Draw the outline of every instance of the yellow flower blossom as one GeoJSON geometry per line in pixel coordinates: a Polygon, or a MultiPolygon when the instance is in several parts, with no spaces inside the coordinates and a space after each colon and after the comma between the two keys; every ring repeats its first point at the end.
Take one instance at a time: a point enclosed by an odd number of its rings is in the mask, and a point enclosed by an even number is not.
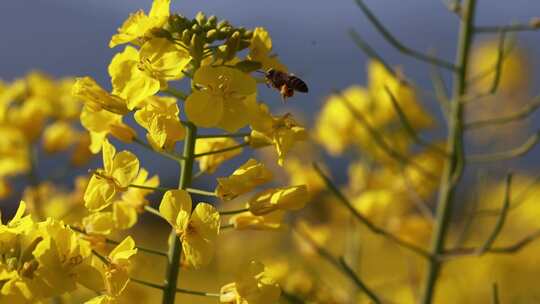
{"type": "Polygon", "coordinates": [[[148,98],[144,107],[136,112],[134,116],[137,123],[143,127],[148,131],[147,136],[148,142],[157,150],[165,149],[166,150],[172,150],[177,142],[185,138],[185,129],[180,123],[178,106],[175,98],[169,97],[156,97],[158,96],[148,98]]]}
{"type": "Polygon", "coordinates": [[[269,112],[268,108],[264,105],[260,103],[259,108],[256,112],[252,125],[252,129],[250,143],[251,147],[258,147],[266,145],[274,145],[278,156],[278,165],[283,166],[286,155],[292,148],[295,142],[307,139],[307,131],[302,127],[293,119],[291,114],[288,113],[280,117],[272,117],[269,112]]]}
{"type": "Polygon", "coordinates": [[[117,114],[106,111],[93,111],[85,106],[81,113],[80,119],[82,126],[90,132],[90,146],[89,148],[92,153],[97,153],[102,149],[102,145],[108,134],[112,134],[114,137],[126,142],[131,142],[136,134],[135,130],[122,122],[122,116],[117,114]]]}
{"type": "Polygon", "coordinates": [[[240,230],[273,230],[281,228],[285,212],[280,210],[277,210],[270,213],[262,215],[255,215],[250,212],[246,212],[234,215],[230,218],[229,223],[233,225],[235,229],[240,230]]]}
{"type": "Polygon", "coordinates": [[[87,109],[95,112],[100,111],[103,109],[115,114],[124,115],[130,111],[127,107],[126,100],[116,95],[109,93],[102,88],[96,81],[89,77],[84,77],[82,78],[78,78],[73,86],[72,91],[72,95],[82,100],[85,104],[87,109]]]}
{"type": "Polygon", "coordinates": [[[264,70],[273,69],[280,71],[287,72],[287,67],[280,62],[277,56],[271,54],[272,48],[272,41],[269,34],[265,29],[261,27],[254,28],[254,30],[249,49],[250,49],[248,59],[260,62],[264,70]]]}
{"type": "Polygon", "coordinates": [[[153,38],[143,44],[139,51],[128,45],[124,51],[114,56],[109,66],[108,70],[111,77],[113,89],[113,93],[128,101],[127,102],[127,108],[131,110],[142,105],[146,98],[154,95],[161,89],[167,88],[167,81],[179,79],[183,77],[183,69],[188,65],[191,60],[190,55],[170,41],[164,38],[153,38]]]}
{"type": "Polygon", "coordinates": [[[165,193],[160,205],[159,210],[162,215],[174,228],[182,241],[182,246],[184,261],[189,267],[198,268],[209,264],[213,256],[215,243],[219,230],[220,217],[218,212],[212,205],[205,203],[198,203],[192,212],[192,201],[190,196],[185,190],[170,190],[165,193]]]}
{"type": "Polygon", "coordinates": [[[266,168],[263,164],[254,159],[249,159],[249,160],[233,172],[229,177],[219,178],[217,179],[218,185],[216,189],[216,193],[221,199],[230,200],[242,194],[249,192],[258,186],[271,181],[272,177],[272,172],[266,168]]]}
{"type": "Polygon", "coordinates": [[[249,122],[250,115],[248,113],[255,103],[257,90],[255,79],[249,75],[233,68],[221,66],[220,67],[202,66],[195,73],[193,81],[200,89],[195,91],[186,99],[185,104],[186,114],[189,120],[194,122],[198,126],[210,128],[211,127],[218,127],[226,130],[230,132],[234,132],[243,127],[249,122]]]}
{"type": "Polygon", "coordinates": [[[280,297],[281,289],[274,279],[267,274],[263,264],[255,261],[251,261],[244,271],[240,273],[236,276],[235,282],[224,285],[221,289],[220,303],[229,304],[270,304],[277,303],[280,297]]]}
{"type": "Polygon", "coordinates": [[[67,150],[70,146],[76,142],[79,132],[75,129],[73,125],[65,121],[57,121],[52,124],[46,127],[43,133],[43,146],[45,151],[49,153],[54,153],[63,151],[67,150]]]}
{"type": "MultiPolygon", "coordinates": [[[[241,148],[237,149],[231,150],[221,153],[211,154],[199,157],[196,160],[198,161],[200,170],[205,172],[212,173],[224,162],[241,154],[242,150],[241,148]]],[[[195,149],[195,154],[200,154],[224,149],[238,145],[238,144],[234,139],[230,138],[206,138],[202,139],[197,139],[195,149]]]]}
{"type": "Polygon", "coordinates": [[[29,144],[21,130],[17,128],[9,126],[0,126],[0,177],[19,174],[27,172],[30,167],[30,153],[29,144]]]}
{"type": "Polygon", "coordinates": [[[297,210],[303,208],[309,199],[306,185],[300,185],[298,186],[293,186],[281,188],[269,189],[257,194],[249,200],[248,205],[250,212],[256,215],[263,215],[278,210],[297,210]]]}
{"type": "Polygon", "coordinates": [[[148,16],[141,9],[131,15],[128,18],[118,30],[117,34],[113,35],[108,46],[112,48],[118,45],[131,42],[140,43],[142,39],[151,36],[151,32],[153,29],[160,28],[166,23],[170,14],[170,0],[154,0],[148,16]]]}
{"type": "Polygon", "coordinates": [[[85,205],[88,209],[96,211],[100,210],[111,204],[113,199],[117,193],[126,191],[128,187],[137,176],[139,171],[139,162],[136,156],[132,153],[128,151],[123,151],[117,154],[115,148],[108,141],[104,141],[103,148],[103,163],[104,169],[98,169],[91,178],[84,196],[85,205]]]}

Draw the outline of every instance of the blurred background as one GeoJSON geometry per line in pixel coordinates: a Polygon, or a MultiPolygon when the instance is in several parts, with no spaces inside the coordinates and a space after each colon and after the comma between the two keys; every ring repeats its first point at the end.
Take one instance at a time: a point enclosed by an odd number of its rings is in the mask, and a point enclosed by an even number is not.
{"type": "MultiPolygon", "coordinates": [[[[274,51],[290,70],[309,83],[310,94],[297,94],[288,104],[283,104],[275,91],[261,87],[259,97],[271,106],[274,113],[294,112],[305,125],[312,126],[326,99],[334,89],[344,89],[352,85],[366,85],[368,58],[354,45],[346,31],[353,27],[391,64],[400,66],[406,75],[427,92],[431,90],[430,67],[397,52],[379,35],[352,0],[330,1],[296,0],[287,2],[264,0],[183,0],[173,2],[171,11],[193,18],[198,11],[230,20],[232,24],[249,28],[261,26],[268,30],[273,40],[274,51]]],[[[9,81],[22,77],[32,70],[40,70],[56,77],[77,76],[91,76],[108,89],[110,84],[107,68],[113,55],[121,49],[108,49],[108,41],[129,14],[141,8],[148,11],[152,1],[134,0],[103,0],[81,1],[55,0],[20,0],[0,2],[0,80],[9,81]]],[[[447,9],[443,1],[431,0],[368,0],[367,4],[385,25],[404,43],[414,49],[434,51],[440,57],[453,61],[457,38],[458,18],[447,9]]],[[[496,116],[512,111],[539,93],[538,81],[540,41],[538,32],[523,32],[516,35],[520,57],[518,67],[513,70],[520,78],[520,87],[500,104],[488,106],[480,104],[468,113],[472,117],[496,116]]],[[[474,265],[474,279],[482,280],[486,274],[503,277],[514,267],[527,273],[522,279],[533,277],[540,265],[528,254],[520,264],[502,263],[504,269],[491,270],[490,266],[501,261],[489,260],[483,264],[459,264],[450,270],[444,293],[449,295],[448,303],[480,303],[486,297],[450,295],[454,288],[467,288],[468,281],[460,276],[460,270],[474,265]]],[[[477,25],[508,24],[527,21],[540,15],[540,2],[527,0],[479,0],[477,25]]],[[[467,199],[481,193],[473,184],[480,174],[500,178],[509,170],[535,175],[540,166],[537,148],[525,157],[515,161],[468,167],[457,204],[465,206],[467,199]]],[[[473,153],[490,149],[503,150],[523,143],[540,125],[534,115],[527,123],[506,129],[496,135],[486,132],[471,135],[468,141],[473,153]]],[[[387,251],[387,245],[367,235],[364,241],[376,244],[362,251],[366,265],[378,262],[368,257],[380,255],[392,262],[380,269],[367,267],[362,271],[373,274],[379,290],[383,291],[402,285],[384,280],[384,275],[392,271],[397,258],[387,251]]],[[[255,235],[248,234],[240,238],[226,239],[221,260],[226,262],[229,255],[240,259],[231,248],[246,247],[241,257],[257,256],[263,250],[276,251],[275,242],[286,248],[290,240],[276,234],[251,247],[244,244],[255,235]]],[[[141,164],[153,174],[159,173],[163,186],[176,186],[178,171],[176,167],[172,169],[168,160],[159,158],[138,147],[130,148],[141,158],[141,164]]],[[[216,289],[231,276],[225,262],[203,273],[186,272],[190,279],[181,280],[187,287],[216,289]],[[205,276],[215,276],[213,282],[206,281],[205,276]]],[[[353,155],[345,153],[342,157],[322,156],[338,184],[351,183],[349,165],[353,155]]],[[[446,133],[438,105],[428,94],[420,94],[421,104],[435,117],[437,128],[428,131],[427,138],[440,138],[446,133]]],[[[85,168],[67,172],[60,170],[57,181],[71,187],[75,176],[99,166],[101,160],[97,159],[85,168]]],[[[498,205],[503,188],[489,184],[482,190],[490,193],[483,198],[487,209],[498,205]]],[[[63,156],[54,156],[41,161],[37,174],[43,177],[58,171],[57,164],[63,156]]],[[[147,231],[140,227],[136,230],[148,246],[164,246],[164,237],[153,237],[154,230],[147,231]]],[[[521,290],[515,285],[517,303],[533,303],[526,288],[521,290]]],[[[12,212],[20,196],[14,195],[4,202],[1,211],[12,212]]],[[[241,159],[229,162],[215,174],[219,177],[245,161],[241,159]]],[[[210,177],[196,181],[201,188],[210,189],[215,182],[210,177]]],[[[481,35],[477,40],[481,46],[498,37],[494,35],[481,35]]],[[[24,177],[14,184],[16,193],[20,193],[26,183],[24,177]]],[[[159,281],[161,275],[142,269],[141,273],[159,281]]],[[[192,303],[208,303],[203,299],[186,296],[192,303]]],[[[140,261],[141,265],[152,266],[155,260],[140,261]]],[[[404,267],[420,267],[417,261],[404,267]]],[[[448,73],[443,76],[449,84],[451,79],[448,73]]],[[[331,299],[320,303],[341,303],[331,299]]],[[[481,52],[474,60],[482,61],[481,52]]],[[[505,240],[515,240],[510,233],[505,240]]],[[[489,292],[482,289],[481,295],[486,296],[489,292]]],[[[342,221],[338,224],[345,226],[350,223],[342,221]]],[[[413,275],[407,279],[420,280],[413,275]]],[[[527,216],[527,208],[520,216],[527,216]]],[[[144,293],[137,289],[132,294],[144,293]]],[[[321,239],[332,239],[327,235],[321,239]]]]}

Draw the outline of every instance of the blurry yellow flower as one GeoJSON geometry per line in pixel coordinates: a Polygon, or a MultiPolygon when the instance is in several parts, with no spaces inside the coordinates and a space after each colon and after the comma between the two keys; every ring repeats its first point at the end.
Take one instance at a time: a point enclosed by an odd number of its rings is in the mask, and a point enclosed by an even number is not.
{"type": "Polygon", "coordinates": [[[147,136],[148,141],[157,151],[162,149],[169,150],[173,149],[176,142],[183,139],[185,135],[184,127],[180,123],[178,106],[175,98],[167,97],[159,97],[155,96],[147,99],[144,107],[136,112],[134,116],[137,123],[143,127],[148,131],[147,136]]]}
{"type": "Polygon", "coordinates": [[[353,198],[352,203],[359,212],[374,222],[381,225],[387,224],[390,220],[403,215],[411,208],[411,203],[407,196],[402,192],[388,189],[370,189],[362,192],[357,197],[353,198]]]}
{"type": "Polygon", "coordinates": [[[90,131],[90,151],[93,153],[97,153],[102,149],[102,145],[108,134],[112,134],[115,137],[125,142],[131,142],[136,134],[135,130],[122,122],[122,117],[123,116],[106,111],[91,111],[85,106],[81,113],[80,120],[84,128],[90,131]]]}
{"type": "MultiPolygon", "coordinates": [[[[510,46],[508,42],[505,46],[505,52],[501,70],[498,89],[502,93],[509,94],[525,91],[530,83],[530,63],[524,51],[516,46],[510,46]]],[[[494,80],[499,48],[499,40],[488,40],[482,42],[473,49],[470,60],[471,64],[469,70],[469,76],[473,77],[483,75],[483,77],[477,79],[472,84],[472,89],[479,93],[485,93],[490,90],[494,80]]]]}
{"type": "Polygon", "coordinates": [[[170,41],[164,38],[153,38],[143,44],[139,51],[128,45],[124,51],[114,56],[109,66],[108,70],[112,80],[113,93],[127,100],[127,108],[131,110],[137,107],[140,107],[146,98],[154,95],[161,89],[167,88],[167,81],[179,79],[183,77],[183,69],[191,62],[191,57],[183,50],[170,41]]]}
{"type": "Polygon", "coordinates": [[[262,215],[255,215],[250,212],[246,212],[235,215],[230,218],[229,223],[234,225],[234,228],[238,230],[272,230],[281,228],[285,212],[280,210],[276,210],[276,211],[262,215]]]}
{"type": "Polygon", "coordinates": [[[99,169],[95,171],[89,183],[84,196],[85,205],[88,209],[96,211],[100,210],[111,204],[114,197],[117,193],[124,192],[137,176],[139,171],[139,161],[135,155],[128,151],[123,151],[117,154],[115,147],[105,140],[103,144],[103,163],[104,169],[99,169]]]}
{"type": "Polygon", "coordinates": [[[102,235],[109,235],[114,231],[115,227],[115,223],[112,212],[94,212],[83,218],[82,223],[85,231],[90,234],[95,235],[93,234],[102,235]]]}
{"type": "Polygon", "coordinates": [[[225,285],[221,288],[220,303],[233,304],[273,304],[278,302],[281,293],[281,289],[274,279],[265,272],[265,268],[263,264],[258,262],[252,261],[244,270],[237,275],[235,282],[225,285]]]}
{"type": "Polygon", "coordinates": [[[252,124],[253,131],[251,132],[250,145],[253,147],[258,147],[263,146],[266,144],[274,145],[278,156],[278,165],[283,166],[286,155],[292,148],[295,142],[307,139],[307,131],[302,127],[293,119],[291,114],[288,113],[280,117],[272,117],[265,105],[261,104],[254,119],[255,123],[252,124]]]}
{"type": "Polygon", "coordinates": [[[158,209],[162,215],[171,225],[175,229],[177,234],[182,241],[182,251],[185,263],[189,266],[195,268],[199,268],[208,264],[211,260],[214,254],[214,248],[216,239],[219,232],[220,218],[218,211],[212,205],[205,203],[198,203],[192,213],[192,201],[190,196],[185,190],[170,190],[165,193],[158,209]]]}
{"type": "Polygon", "coordinates": [[[409,85],[404,83],[388,72],[388,71],[379,61],[371,61],[368,66],[368,86],[370,95],[373,99],[374,113],[377,117],[376,121],[380,124],[386,124],[392,121],[398,120],[397,114],[392,105],[391,98],[385,88],[391,92],[413,128],[417,130],[428,128],[432,126],[433,120],[426,111],[422,108],[415,90],[409,85]]]}
{"type": "Polygon", "coordinates": [[[69,123],[65,121],[57,121],[52,124],[46,127],[43,133],[43,146],[45,151],[49,153],[54,153],[64,151],[68,149],[71,145],[75,143],[79,135],[77,130],[69,123]]]}
{"type": "Polygon", "coordinates": [[[265,29],[261,27],[254,28],[254,30],[249,49],[250,49],[248,59],[260,62],[264,70],[273,69],[280,71],[287,72],[287,67],[280,62],[277,56],[271,54],[272,48],[272,41],[269,34],[265,29]]]}
{"type": "MultiPolygon", "coordinates": [[[[153,191],[139,188],[130,187],[129,189],[121,194],[121,199],[113,203],[113,216],[115,228],[120,229],[128,229],[135,225],[138,219],[138,214],[144,212],[144,207],[149,204],[149,203],[145,197],[153,191]]],[[[159,187],[159,177],[156,175],[148,179],[148,172],[144,169],[140,169],[138,176],[132,182],[132,184],[148,187],[159,187]]]]}
{"type": "Polygon", "coordinates": [[[216,189],[216,193],[222,200],[230,200],[242,194],[249,192],[258,186],[271,181],[272,177],[272,173],[261,163],[254,159],[249,159],[249,160],[233,172],[229,177],[221,178],[217,178],[218,185],[216,189]]]}
{"type": "MultiPolygon", "coordinates": [[[[212,173],[224,162],[229,159],[236,157],[242,153],[242,148],[230,150],[222,153],[209,154],[209,155],[198,157],[196,159],[199,163],[200,170],[208,173],[212,173]]],[[[202,139],[197,139],[195,147],[195,154],[199,154],[204,153],[220,150],[238,145],[238,144],[234,139],[230,138],[204,138],[202,139]]]]}
{"type": "Polygon", "coordinates": [[[151,34],[152,29],[161,28],[166,23],[170,14],[170,0],[154,0],[148,16],[143,12],[145,11],[140,10],[130,15],[118,30],[118,33],[112,36],[108,46],[112,48],[120,44],[129,43],[127,42],[141,43],[142,38],[148,38],[151,34]]]}
{"type": "Polygon", "coordinates": [[[9,183],[5,178],[0,178],[0,199],[4,199],[8,197],[12,194],[12,187],[9,183]]]}
{"type": "MultiPolygon", "coordinates": [[[[90,150],[91,144],[91,137],[89,132],[81,132],[76,139],[75,147],[72,154],[70,159],[70,163],[75,166],[82,166],[88,163],[93,156],[93,152],[90,150]]],[[[100,151],[96,151],[96,153],[98,152],[100,151]]]]}
{"type": "Polygon", "coordinates": [[[10,175],[20,174],[28,171],[30,167],[30,157],[29,144],[20,129],[9,126],[0,126],[0,176],[4,177],[10,175]]]}
{"type": "Polygon", "coordinates": [[[128,236],[110,252],[106,259],[110,262],[106,265],[105,276],[106,295],[113,298],[118,297],[124,290],[129,282],[129,268],[135,255],[137,252],[137,248],[135,248],[135,243],[131,236],[128,236]]]}
{"type": "Polygon", "coordinates": [[[286,163],[284,164],[284,168],[287,173],[289,177],[289,184],[295,185],[302,184],[306,184],[309,194],[312,196],[322,190],[326,188],[325,183],[314,169],[311,163],[306,164],[301,161],[297,156],[293,158],[288,158],[286,163]]]}
{"type": "Polygon", "coordinates": [[[248,205],[250,212],[256,215],[263,215],[278,210],[297,210],[303,208],[309,199],[309,195],[307,191],[307,187],[303,184],[298,186],[293,186],[281,188],[269,189],[257,194],[249,200],[248,205]]]}
{"type": "Polygon", "coordinates": [[[195,73],[193,81],[200,89],[195,91],[186,99],[185,104],[186,114],[189,120],[202,127],[218,127],[226,130],[230,132],[234,132],[247,124],[250,117],[249,110],[255,102],[256,92],[257,92],[256,83],[253,77],[236,69],[222,66],[218,67],[206,66],[202,66],[195,73]]]}
{"type": "Polygon", "coordinates": [[[123,115],[127,114],[129,111],[126,104],[126,100],[116,95],[107,92],[93,79],[89,77],[85,77],[81,78],[78,78],[72,88],[72,95],[81,99],[85,104],[87,109],[96,112],[103,109],[116,114],[123,115]]]}

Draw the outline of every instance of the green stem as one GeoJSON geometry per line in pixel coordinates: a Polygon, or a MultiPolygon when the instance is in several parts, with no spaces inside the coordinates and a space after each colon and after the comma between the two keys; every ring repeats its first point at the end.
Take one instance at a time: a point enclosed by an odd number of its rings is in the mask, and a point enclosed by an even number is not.
{"type": "Polygon", "coordinates": [[[241,209],[225,211],[220,211],[219,214],[222,215],[232,215],[241,213],[250,211],[249,210],[249,208],[245,208],[241,209]]]}
{"type": "MultiPolygon", "coordinates": [[[[180,262],[182,250],[181,241],[177,236],[175,230],[172,228],[169,239],[168,263],[164,285],[162,303],[165,304],[174,304],[180,267],[180,262]]],[[[197,129],[195,125],[191,123],[186,123],[186,137],[184,141],[183,160],[181,163],[181,169],[179,183],[179,189],[186,189],[190,186],[192,177],[194,158],[194,153],[197,129]]]]}
{"type": "Polygon", "coordinates": [[[225,148],[217,150],[210,151],[196,154],[193,155],[194,158],[197,158],[210,155],[223,153],[226,152],[243,148],[244,147],[249,145],[249,142],[245,142],[243,143],[225,148]]]}
{"type": "Polygon", "coordinates": [[[246,133],[242,133],[226,134],[202,134],[197,136],[198,140],[200,138],[228,138],[241,137],[239,138],[247,137],[251,135],[251,133],[247,132],[246,133]]]}
{"type": "Polygon", "coordinates": [[[155,150],[152,146],[146,143],[140,139],[136,137],[134,138],[133,139],[133,143],[134,142],[145,148],[158,153],[162,155],[167,158],[174,160],[178,162],[181,162],[183,157],[175,154],[164,151],[155,150]]]}
{"type": "MultiPolygon", "coordinates": [[[[465,93],[467,89],[466,77],[470,51],[473,39],[474,19],[476,4],[476,0],[466,0],[463,6],[463,17],[460,21],[460,29],[456,60],[457,71],[454,75],[454,82],[453,99],[448,120],[449,132],[446,151],[450,152],[451,158],[446,159],[442,175],[438,198],[436,214],[436,220],[431,242],[431,255],[436,256],[444,252],[444,246],[449,225],[450,219],[452,202],[457,184],[462,175],[464,166],[463,135],[463,113],[462,104],[460,100],[465,93]]],[[[436,283],[441,269],[441,261],[436,259],[429,260],[422,292],[421,303],[426,304],[432,303],[434,295],[436,283]]]]}

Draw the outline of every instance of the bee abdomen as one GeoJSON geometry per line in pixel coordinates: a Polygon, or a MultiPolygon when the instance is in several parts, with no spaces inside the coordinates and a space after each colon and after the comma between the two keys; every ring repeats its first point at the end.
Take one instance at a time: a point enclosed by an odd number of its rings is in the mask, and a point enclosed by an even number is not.
{"type": "Polygon", "coordinates": [[[299,78],[295,76],[292,76],[289,81],[289,83],[290,87],[297,91],[305,93],[309,92],[308,91],[308,87],[306,83],[302,80],[299,78]]]}

